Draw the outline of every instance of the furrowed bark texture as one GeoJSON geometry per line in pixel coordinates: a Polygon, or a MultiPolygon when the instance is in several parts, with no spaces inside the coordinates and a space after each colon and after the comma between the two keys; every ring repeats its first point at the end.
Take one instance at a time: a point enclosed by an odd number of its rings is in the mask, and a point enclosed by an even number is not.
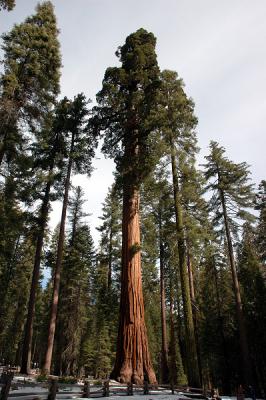
{"type": "Polygon", "coordinates": [[[141,267],[140,240],[139,211],[139,191],[130,185],[124,184],[122,235],[123,233],[122,252],[122,266],[121,289],[120,314],[116,359],[115,365],[110,377],[124,383],[133,383],[142,384],[146,379],[151,383],[156,383],[156,379],[151,362],[149,353],[146,326],[144,316],[144,305],[142,287],[141,267]]]}
{"type": "Polygon", "coordinates": [[[191,386],[198,387],[200,386],[200,380],[196,344],[194,328],[194,324],[192,310],[188,274],[186,262],[186,255],[184,231],[182,211],[179,189],[178,176],[175,151],[173,142],[171,137],[171,155],[172,173],[176,221],[176,226],[178,246],[179,264],[179,269],[183,304],[185,325],[186,341],[187,365],[187,371],[189,383],[191,386]]]}

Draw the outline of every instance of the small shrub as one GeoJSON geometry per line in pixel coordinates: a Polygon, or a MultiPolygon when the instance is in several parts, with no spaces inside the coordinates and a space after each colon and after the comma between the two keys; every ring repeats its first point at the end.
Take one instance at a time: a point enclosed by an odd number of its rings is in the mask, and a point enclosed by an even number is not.
{"type": "Polygon", "coordinates": [[[58,381],[59,383],[72,384],[76,384],[78,380],[78,379],[72,376],[62,376],[60,377],[59,377],[58,381]]]}
{"type": "Polygon", "coordinates": [[[47,375],[43,374],[42,374],[40,375],[36,378],[37,383],[38,382],[45,382],[49,379],[47,379],[47,375]]]}

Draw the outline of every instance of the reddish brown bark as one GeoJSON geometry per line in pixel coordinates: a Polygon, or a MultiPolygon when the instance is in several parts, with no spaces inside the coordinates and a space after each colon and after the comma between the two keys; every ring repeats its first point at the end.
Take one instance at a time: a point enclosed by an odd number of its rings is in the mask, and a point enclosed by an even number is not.
{"type": "Polygon", "coordinates": [[[140,384],[147,380],[151,383],[156,383],[156,378],[150,358],[144,314],[144,305],[142,289],[141,264],[140,243],[139,208],[139,193],[137,189],[129,185],[124,185],[122,235],[123,233],[122,252],[121,300],[120,303],[120,315],[116,359],[115,365],[111,375],[112,378],[124,383],[130,382],[140,384]]]}

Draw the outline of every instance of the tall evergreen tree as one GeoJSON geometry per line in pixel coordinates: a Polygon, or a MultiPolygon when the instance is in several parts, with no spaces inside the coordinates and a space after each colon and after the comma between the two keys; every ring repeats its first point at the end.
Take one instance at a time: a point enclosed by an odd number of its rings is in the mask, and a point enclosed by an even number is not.
{"type": "Polygon", "coordinates": [[[117,52],[123,67],[107,68],[103,82],[103,89],[97,94],[98,106],[95,110],[94,124],[105,132],[104,152],[108,154],[114,158],[122,178],[123,192],[123,209],[122,230],[123,234],[122,255],[122,268],[120,314],[116,361],[111,377],[123,382],[142,383],[145,377],[151,382],[155,382],[156,378],[152,367],[148,348],[146,328],[144,318],[144,309],[141,278],[140,238],[139,217],[139,189],[142,181],[149,171],[151,162],[150,153],[151,133],[154,127],[153,113],[156,102],[157,89],[159,84],[159,69],[157,65],[155,50],[155,37],[143,29],[141,29],[127,37],[125,44],[117,52]]]}
{"type": "MultiPolygon", "coordinates": [[[[255,209],[259,211],[259,219],[257,229],[257,237],[256,241],[260,259],[264,268],[265,268],[266,262],[266,181],[262,180],[259,186],[259,189],[256,195],[255,204],[255,209]]],[[[266,278],[266,272],[264,272],[265,276],[266,278]]]]}
{"type": "Polygon", "coordinates": [[[52,198],[55,199],[56,197],[52,192],[53,185],[61,179],[61,169],[64,164],[65,144],[63,131],[65,122],[65,102],[63,99],[57,106],[53,113],[49,113],[44,126],[41,131],[37,136],[37,141],[32,145],[32,150],[34,161],[34,168],[35,172],[38,177],[39,183],[35,181],[34,192],[34,197],[41,199],[41,206],[38,213],[39,214],[36,222],[37,226],[37,232],[35,256],[33,270],[28,310],[23,347],[21,366],[21,373],[30,374],[31,362],[31,352],[33,332],[34,313],[36,293],[38,286],[43,246],[45,232],[48,220],[51,196],[53,194],[52,198]]]}
{"type": "Polygon", "coordinates": [[[69,222],[70,220],[70,230],[63,263],[62,274],[62,280],[60,290],[56,342],[56,373],[62,375],[77,375],[80,365],[79,361],[81,346],[81,341],[86,329],[87,319],[87,310],[89,303],[89,292],[88,288],[92,270],[94,267],[94,260],[93,243],[88,226],[84,222],[84,214],[82,208],[84,202],[82,198],[83,195],[81,187],[77,187],[74,191],[74,196],[71,200],[69,210],[70,208],[69,222]]]}
{"type": "Polygon", "coordinates": [[[261,266],[260,255],[257,250],[256,241],[256,232],[249,223],[245,223],[243,231],[242,240],[238,249],[238,263],[239,279],[242,289],[243,312],[245,317],[249,339],[249,346],[251,354],[251,359],[254,372],[255,382],[257,390],[257,395],[261,395],[266,389],[266,366],[265,362],[266,352],[266,342],[264,333],[266,322],[266,311],[265,307],[266,297],[266,285],[261,266]]]}
{"type": "Polygon", "coordinates": [[[241,380],[247,385],[252,383],[252,376],[250,366],[250,356],[248,346],[248,341],[243,312],[243,307],[235,260],[232,238],[232,232],[236,231],[237,227],[236,222],[243,220],[249,220],[253,218],[246,209],[252,206],[252,201],[254,198],[252,191],[252,186],[249,182],[249,173],[247,163],[235,164],[226,157],[224,148],[219,146],[217,142],[211,142],[210,146],[211,154],[206,157],[207,163],[205,166],[205,175],[208,182],[207,190],[212,190],[211,204],[214,215],[214,222],[218,225],[222,222],[224,227],[229,259],[233,281],[236,307],[236,312],[238,323],[242,361],[241,380]]]}
{"type": "Polygon", "coordinates": [[[183,85],[181,80],[177,78],[177,73],[170,71],[164,71],[161,75],[162,85],[160,100],[160,109],[162,140],[166,148],[166,153],[170,157],[172,169],[172,173],[174,200],[179,261],[179,268],[183,302],[186,336],[187,367],[189,380],[190,384],[196,387],[200,385],[200,379],[193,318],[186,258],[185,228],[183,218],[184,214],[181,189],[182,166],[194,162],[196,150],[196,139],[194,129],[197,121],[193,113],[194,106],[192,101],[188,99],[183,89],[183,85]]]}
{"type": "Polygon", "coordinates": [[[64,183],[64,193],[61,218],[56,260],[51,311],[50,321],[48,331],[47,349],[43,369],[44,373],[49,374],[51,366],[57,314],[60,282],[61,270],[65,232],[65,225],[70,185],[71,185],[71,176],[72,170],[77,173],[85,173],[90,176],[91,170],[91,164],[94,154],[94,150],[96,146],[96,141],[88,128],[87,116],[88,116],[87,102],[83,94],[78,94],[72,102],[66,98],[63,100],[65,104],[65,123],[62,129],[68,140],[66,168],[66,173],[64,183]]]}
{"type": "Polygon", "coordinates": [[[49,109],[59,91],[59,69],[61,65],[61,60],[59,51],[58,32],[53,6],[50,0],[38,5],[36,9],[36,14],[29,17],[22,23],[13,27],[12,31],[2,36],[3,42],[4,57],[3,64],[4,70],[0,80],[0,117],[1,121],[0,130],[0,166],[5,156],[5,161],[9,161],[15,158],[17,153],[21,152],[21,147],[25,141],[26,137],[23,131],[23,125],[27,124],[32,129],[36,126],[49,109]]]}

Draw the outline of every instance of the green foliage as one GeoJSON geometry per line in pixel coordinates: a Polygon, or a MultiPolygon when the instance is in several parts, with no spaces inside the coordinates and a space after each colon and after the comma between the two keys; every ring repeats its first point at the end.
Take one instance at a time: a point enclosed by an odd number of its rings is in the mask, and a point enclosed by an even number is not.
{"type": "Polygon", "coordinates": [[[56,370],[62,375],[76,374],[80,365],[78,360],[80,355],[80,351],[82,338],[85,333],[88,319],[88,309],[90,302],[90,293],[89,289],[93,274],[94,264],[94,258],[93,243],[88,226],[84,224],[83,219],[85,215],[82,210],[82,206],[84,202],[82,198],[83,194],[81,188],[77,187],[74,191],[74,196],[71,201],[70,212],[70,232],[68,242],[65,248],[60,294],[60,298],[57,327],[56,345],[57,351],[56,364],[56,370]]]}
{"type": "Polygon", "coordinates": [[[61,376],[63,377],[59,377],[58,380],[59,383],[72,384],[76,384],[77,382],[78,381],[76,377],[72,376],[61,376]]]}
{"type": "Polygon", "coordinates": [[[256,195],[255,202],[255,209],[259,211],[259,220],[257,228],[256,239],[257,246],[259,254],[260,260],[265,267],[266,263],[266,180],[262,180],[259,186],[259,189],[256,195]]]}
{"type": "Polygon", "coordinates": [[[240,224],[242,220],[251,222],[254,221],[254,216],[247,210],[252,208],[254,199],[253,189],[253,185],[249,183],[250,178],[249,177],[250,173],[247,165],[245,162],[237,164],[229,160],[225,155],[225,149],[216,142],[210,142],[210,155],[206,156],[207,163],[204,165],[205,169],[205,177],[207,181],[206,191],[211,191],[212,196],[209,202],[210,212],[213,212],[213,224],[219,229],[223,229],[220,224],[223,224],[222,199],[221,193],[224,194],[227,211],[228,222],[229,222],[232,233],[236,235],[240,224]]]}
{"type": "Polygon", "coordinates": [[[0,10],[5,9],[3,10],[7,9],[5,10],[10,11],[15,7],[15,0],[0,0],[0,10]]]}
{"type": "Polygon", "coordinates": [[[47,1],[36,7],[36,14],[26,19],[25,22],[15,26],[9,33],[3,35],[3,44],[4,58],[3,63],[4,71],[1,76],[0,81],[0,106],[1,128],[0,133],[1,145],[0,149],[1,157],[1,162],[5,154],[7,160],[14,159],[15,155],[21,152],[21,147],[26,140],[26,137],[22,129],[22,125],[27,123],[31,130],[37,125],[51,108],[59,91],[59,83],[61,60],[59,50],[59,45],[57,37],[58,33],[53,7],[51,2],[47,1]]]}
{"type": "Polygon", "coordinates": [[[140,29],[127,37],[126,42],[116,53],[122,63],[121,67],[108,68],[105,73],[102,90],[97,95],[98,106],[94,108],[94,116],[91,127],[95,130],[104,130],[104,139],[103,152],[114,158],[119,172],[123,177],[124,181],[130,181],[138,185],[151,169],[151,155],[152,143],[149,139],[149,135],[155,128],[155,119],[156,99],[159,86],[159,69],[157,63],[155,51],[155,37],[143,29],[140,29]]]}

